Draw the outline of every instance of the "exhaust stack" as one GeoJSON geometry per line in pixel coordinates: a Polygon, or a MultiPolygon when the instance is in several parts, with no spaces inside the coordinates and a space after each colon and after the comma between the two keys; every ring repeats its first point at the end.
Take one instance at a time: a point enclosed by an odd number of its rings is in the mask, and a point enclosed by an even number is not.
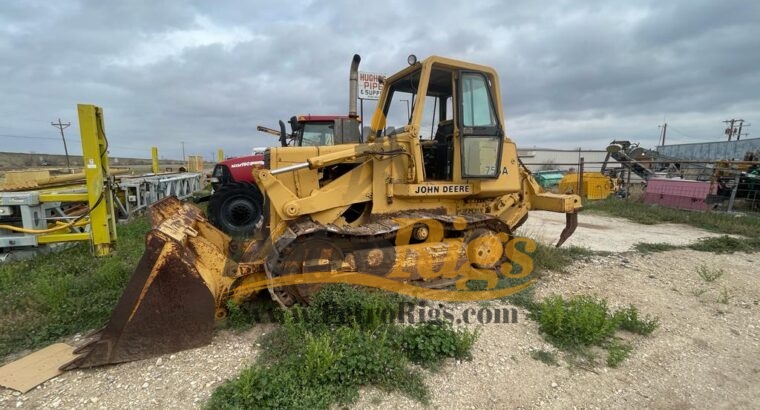
{"type": "Polygon", "coordinates": [[[358,118],[357,108],[358,88],[358,69],[361,58],[358,54],[354,54],[350,70],[350,79],[349,102],[349,118],[358,118]]]}

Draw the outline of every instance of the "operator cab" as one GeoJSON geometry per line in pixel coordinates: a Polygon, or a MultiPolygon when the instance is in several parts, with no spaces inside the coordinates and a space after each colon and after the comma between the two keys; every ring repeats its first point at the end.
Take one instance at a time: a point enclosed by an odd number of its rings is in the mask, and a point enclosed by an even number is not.
{"type": "Polygon", "coordinates": [[[310,123],[304,124],[298,136],[299,146],[318,146],[333,145],[334,126],[334,122],[321,122],[317,123],[310,123]]]}
{"type": "Polygon", "coordinates": [[[363,141],[358,119],[336,116],[323,116],[306,115],[298,117],[294,116],[289,120],[292,132],[292,138],[291,143],[295,146],[328,146],[342,144],[359,144],[363,141]]]}
{"type": "Polygon", "coordinates": [[[385,121],[374,137],[391,136],[408,131],[415,121],[420,124],[419,135],[421,142],[425,176],[425,181],[451,181],[455,179],[475,179],[498,178],[504,132],[500,124],[491,90],[492,84],[486,73],[466,70],[441,64],[432,64],[427,85],[422,81],[428,68],[418,63],[415,70],[385,85],[389,92],[383,111],[385,121]]]}

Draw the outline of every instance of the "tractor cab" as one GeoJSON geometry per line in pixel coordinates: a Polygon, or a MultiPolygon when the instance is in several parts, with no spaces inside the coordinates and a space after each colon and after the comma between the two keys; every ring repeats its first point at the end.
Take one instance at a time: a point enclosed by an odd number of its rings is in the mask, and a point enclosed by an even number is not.
{"type": "MultiPolygon", "coordinates": [[[[357,144],[362,143],[362,136],[359,127],[359,120],[343,116],[335,116],[325,115],[321,116],[313,115],[302,115],[300,116],[294,116],[288,121],[291,127],[291,134],[288,142],[283,144],[283,146],[327,146],[343,144],[357,144]]],[[[284,133],[284,126],[280,132],[284,133]]],[[[286,139],[281,138],[281,141],[286,141],[286,139]]]]}

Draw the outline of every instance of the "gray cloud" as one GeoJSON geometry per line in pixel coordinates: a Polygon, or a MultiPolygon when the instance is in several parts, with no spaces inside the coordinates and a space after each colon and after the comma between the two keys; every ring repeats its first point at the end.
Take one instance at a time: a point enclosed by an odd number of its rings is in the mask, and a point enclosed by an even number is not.
{"type": "Polygon", "coordinates": [[[651,146],[657,142],[658,124],[669,121],[671,143],[720,139],[724,118],[741,117],[752,123],[760,112],[760,42],[760,7],[752,2],[647,1],[543,2],[516,1],[442,2],[423,1],[362,4],[345,1],[328,2],[300,1],[281,5],[258,2],[98,2],[94,1],[4,2],[0,13],[0,151],[62,152],[61,144],[53,139],[16,138],[2,135],[54,138],[58,135],[49,122],[59,117],[73,124],[66,134],[77,139],[76,103],[93,103],[104,107],[112,154],[119,156],[146,156],[154,144],[165,157],[178,157],[182,140],[188,152],[209,156],[219,147],[231,154],[245,154],[252,147],[274,143],[271,137],[255,132],[256,124],[275,126],[278,120],[300,113],[346,113],[348,64],[353,53],[362,54],[362,70],[389,74],[405,66],[406,55],[443,55],[494,66],[500,72],[508,131],[520,146],[601,147],[612,138],[630,138],[651,146]]]}

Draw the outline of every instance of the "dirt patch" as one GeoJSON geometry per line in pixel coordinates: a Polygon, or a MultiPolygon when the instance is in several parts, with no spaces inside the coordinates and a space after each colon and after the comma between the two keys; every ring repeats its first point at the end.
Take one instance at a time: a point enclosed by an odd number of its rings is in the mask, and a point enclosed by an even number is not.
{"type": "MultiPolygon", "coordinates": [[[[473,361],[449,361],[439,372],[428,376],[433,408],[449,409],[510,408],[620,408],[643,407],[668,408],[751,408],[760,400],[760,290],[757,285],[758,254],[717,255],[689,250],[678,250],[646,255],[627,252],[591,257],[570,267],[567,273],[548,272],[536,285],[537,296],[589,294],[607,298],[612,308],[635,304],[642,313],[660,317],[661,327],[649,337],[624,335],[634,347],[631,356],[616,369],[606,367],[602,356],[597,367],[582,367],[565,360],[559,352],[559,366],[548,365],[531,357],[535,350],[557,351],[540,337],[536,323],[526,318],[526,311],[519,309],[518,323],[481,325],[481,337],[473,349],[473,361]],[[714,282],[705,282],[696,271],[700,265],[723,269],[725,273],[714,282]]],[[[163,357],[90,370],[69,372],[23,395],[4,389],[0,390],[0,408],[198,408],[223,381],[234,377],[255,359],[259,349],[255,341],[273,325],[259,325],[245,333],[217,332],[212,345],[163,357]]],[[[580,221],[592,225],[616,227],[612,230],[581,226],[569,243],[619,253],[639,242],[665,242],[684,245],[710,233],[681,225],[643,226],[619,219],[587,214],[580,221]]],[[[423,408],[421,404],[398,395],[365,388],[355,408],[423,408]]],[[[525,229],[530,236],[540,231],[547,237],[557,238],[564,222],[561,214],[557,222],[536,212],[525,229]]],[[[467,309],[509,307],[496,302],[451,305],[455,316],[467,309]]]]}
{"type": "MultiPolygon", "coordinates": [[[[626,219],[581,212],[579,216],[579,225],[573,236],[568,239],[563,246],[579,246],[588,248],[595,251],[622,252],[633,250],[633,246],[638,243],[664,243],[681,246],[696,242],[699,238],[718,236],[722,235],[690,226],[670,223],[651,225],[637,224],[626,219]]],[[[550,244],[556,243],[566,223],[564,214],[542,211],[534,211],[518,232],[523,235],[550,244]]]]}

